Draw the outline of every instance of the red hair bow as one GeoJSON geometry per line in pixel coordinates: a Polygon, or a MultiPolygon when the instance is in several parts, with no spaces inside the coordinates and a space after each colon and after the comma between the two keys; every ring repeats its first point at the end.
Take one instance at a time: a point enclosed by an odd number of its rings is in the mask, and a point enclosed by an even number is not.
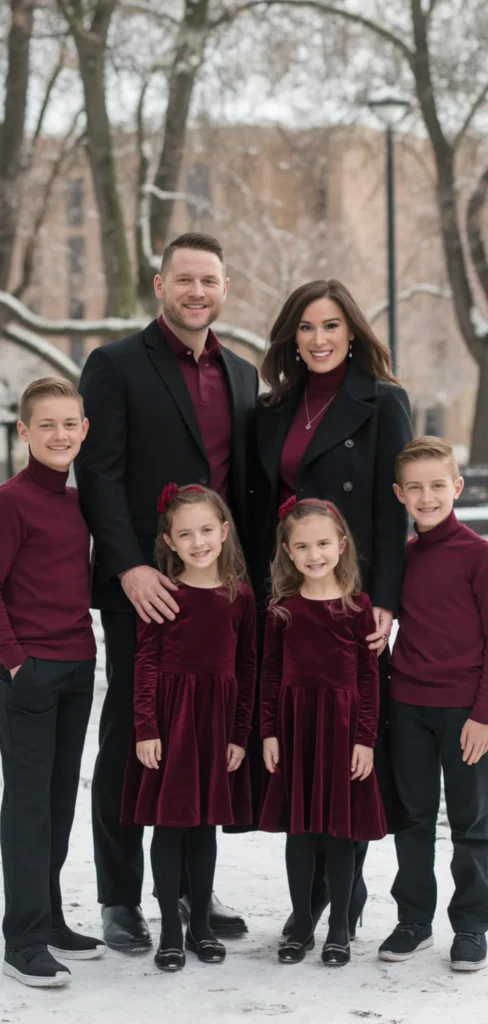
{"type": "Polygon", "coordinates": [[[285,519],[289,514],[297,505],[297,499],[294,495],[289,498],[279,507],[278,512],[278,519],[281,520],[285,519]]]}
{"type": "Polygon", "coordinates": [[[178,492],[178,486],[174,483],[168,483],[163,489],[157,503],[157,511],[161,514],[166,512],[169,506],[174,500],[178,492]]]}

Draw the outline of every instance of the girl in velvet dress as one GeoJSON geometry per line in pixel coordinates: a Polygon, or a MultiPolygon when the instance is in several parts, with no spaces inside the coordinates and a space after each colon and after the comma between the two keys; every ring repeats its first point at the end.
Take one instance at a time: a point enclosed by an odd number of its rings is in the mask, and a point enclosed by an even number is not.
{"type": "Polygon", "coordinates": [[[280,507],[276,554],[272,566],[272,596],[267,619],[261,682],[260,714],[264,761],[270,775],[259,824],[264,831],[287,831],[286,864],[294,917],[293,933],[279,946],[279,959],[286,963],[298,963],[315,944],[311,897],[317,837],[325,843],[331,909],[328,935],[322,951],[323,964],[340,967],[350,960],[348,912],[354,873],[354,841],[379,839],[385,835],[386,825],[373,765],[379,706],[379,676],[376,652],[370,650],[366,639],[375,629],[370,597],[360,591],[358,564],[351,533],[334,504],[314,498],[297,501],[293,496],[280,507]]]}
{"type": "Polygon", "coordinates": [[[204,962],[222,962],[226,950],[210,929],[208,916],[216,859],[216,825],[249,825],[252,820],[249,774],[245,752],[251,725],[255,683],[255,608],[252,590],[245,582],[244,560],[229,510],[216,493],[196,485],[179,488],[169,483],[160,497],[156,557],[159,567],[178,587],[179,612],[174,621],[138,623],[134,699],[136,741],[129,753],[122,802],[121,824],[155,825],[151,851],[152,870],[162,915],[162,937],[154,962],[163,970],[180,970],[184,965],[183,939],[178,904],[182,840],[185,835],[191,894],[191,917],[184,944],[204,962]]]}

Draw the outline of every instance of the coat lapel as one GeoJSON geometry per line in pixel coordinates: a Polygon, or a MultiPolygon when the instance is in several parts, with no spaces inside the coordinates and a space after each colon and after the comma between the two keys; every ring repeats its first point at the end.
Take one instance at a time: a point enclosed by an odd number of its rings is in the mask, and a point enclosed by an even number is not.
{"type": "Polygon", "coordinates": [[[353,435],[372,414],[375,408],[373,401],[377,392],[376,380],[351,361],[343,384],[329,409],[318,426],[301,462],[300,471],[318,457],[353,435]]]}
{"type": "Polygon", "coordinates": [[[207,456],[195,410],[183,376],[178,365],[178,361],[166,341],[155,320],[143,331],[143,339],[149,358],[159,375],[167,391],[177,407],[185,422],[194,441],[206,460],[207,456]]]}

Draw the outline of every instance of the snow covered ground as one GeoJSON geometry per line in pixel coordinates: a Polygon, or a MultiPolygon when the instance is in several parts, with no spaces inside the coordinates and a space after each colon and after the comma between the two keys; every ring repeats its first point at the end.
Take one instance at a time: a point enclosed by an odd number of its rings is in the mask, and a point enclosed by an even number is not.
{"type": "MultiPolygon", "coordinates": [[[[388,891],[396,867],[392,837],[371,846],[366,873],[370,895],[363,928],[353,947],[352,965],[336,972],[322,966],[319,952],[327,931],[325,919],[317,930],[317,946],[301,965],[285,966],[277,962],[276,949],[281,926],[289,909],[283,854],[284,837],[261,834],[220,837],[216,888],[220,899],[244,913],[250,929],[247,938],[228,943],[228,957],[222,966],[202,965],[189,953],[185,970],[174,977],[156,969],[151,953],[132,958],[110,951],[99,961],[70,964],[73,980],[69,987],[56,991],[30,990],[1,975],[0,988],[0,1024],[143,1024],[147,1021],[201,1024],[217,1020],[225,1024],[282,1020],[295,1024],[350,1024],[361,1019],[379,1024],[426,1024],[437,1019],[445,1024],[486,1017],[488,969],[473,975],[453,974],[448,960],[451,932],[445,909],[451,893],[449,832],[441,815],[438,844],[439,909],[435,924],[435,945],[410,962],[392,965],[377,960],[376,949],[395,923],[395,908],[388,891]]],[[[97,725],[104,689],[102,644],[95,702],[84,757],[81,784],[69,858],[64,873],[64,900],[67,919],[74,928],[93,934],[102,934],[96,897],[90,821],[90,783],[97,744],[97,725]]],[[[159,932],[158,907],[151,895],[150,872],[145,881],[143,904],[156,943],[159,932]]]]}

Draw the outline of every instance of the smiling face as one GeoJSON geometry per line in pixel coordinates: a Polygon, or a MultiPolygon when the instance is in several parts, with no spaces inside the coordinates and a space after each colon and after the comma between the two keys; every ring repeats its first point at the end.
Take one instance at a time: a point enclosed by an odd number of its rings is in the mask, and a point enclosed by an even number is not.
{"type": "Polygon", "coordinates": [[[171,523],[171,535],[165,534],[164,538],[169,547],[177,554],[187,569],[194,570],[207,570],[215,564],[221,553],[223,544],[227,538],[229,530],[229,522],[221,523],[214,509],[207,502],[200,502],[195,504],[189,504],[175,510],[171,523]]]}
{"type": "Polygon", "coordinates": [[[30,445],[31,453],[38,462],[58,471],[65,472],[79,451],[88,430],[88,420],[82,417],[79,399],[59,396],[40,399],[34,402],[28,425],[20,420],[17,425],[19,436],[30,445]]]}
{"type": "Polygon", "coordinates": [[[296,334],[296,338],[299,354],[311,371],[318,373],[328,372],[342,363],[347,356],[350,343],[354,337],[340,305],[331,299],[321,298],[311,303],[306,307],[300,320],[296,334]]]}
{"type": "Polygon", "coordinates": [[[346,537],[340,535],[332,519],[328,516],[317,514],[313,514],[293,523],[288,539],[288,544],[283,545],[284,549],[292,560],[296,568],[307,580],[322,580],[335,570],[341,555],[344,551],[347,543],[346,537]]]}
{"type": "Polygon", "coordinates": [[[443,458],[426,458],[403,463],[401,470],[401,485],[397,484],[393,485],[396,496],[406,507],[409,513],[415,521],[420,532],[432,529],[448,517],[452,511],[454,502],[460,495],[464,485],[463,478],[454,476],[448,460],[443,458]]]}
{"type": "Polygon", "coordinates": [[[155,294],[161,302],[163,316],[169,325],[187,331],[201,331],[209,327],[220,315],[227,293],[229,281],[225,276],[224,266],[216,254],[202,250],[181,248],[174,251],[163,276],[156,275],[154,281],[155,294]]]}

